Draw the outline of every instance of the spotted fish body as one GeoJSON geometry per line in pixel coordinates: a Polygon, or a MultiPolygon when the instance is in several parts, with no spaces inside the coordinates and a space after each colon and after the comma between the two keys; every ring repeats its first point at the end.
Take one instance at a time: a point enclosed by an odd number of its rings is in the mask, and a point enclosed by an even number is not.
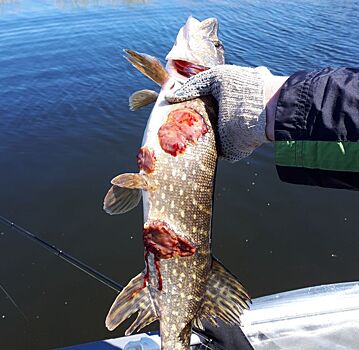
{"type": "Polygon", "coordinates": [[[143,235],[146,269],[133,279],[117,297],[110,310],[106,320],[106,326],[111,330],[137,311],[138,318],[125,333],[129,334],[156,320],[160,320],[161,350],[188,350],[192,326],[202,327],[202,321],[206,319],[216,325],[217,317],[232,325],[240,323],[240,315],[243,309],[247,308],[249,297],[240,282],[221,265],[211,254],[211,228],[214,186],[217,158],[215,123],[217,112],[216,104],[211,96],[171,105],[166,102],[164,96],[178,84],[160,65],[154,58],[128,51],[129,61],[148,76],[162,85],[162,89],[158,97],[147,124],[141,148],[137,157],[139,168],[139,174],[122,174],[112,180],[113,185],[105,199],[105,210],[112,214],[126,212],[137,204],[142,194],[144,210],[144,226],[143,235]]]}
{"type": "MultiPolygon", "coordinates": [[[[185,257],[176,256],[172,258],[160,260],[160,271],[163,283],[162,291],[158,291],[158,273],[155,266],[153,254],[149,259],[150,285],[154,287],[150,289],[151,295],[157,302],[160,313],[161,338],[164,349],[188,349],[188,344],[193,316],[197,314],[205,291],[211,266],[210,240],[213,192],[217,155],[214,132],[209,118],[214,119],[215,111],[213,107],[208,107],[200,98],[192,101],[171,106],[164,106],[158,111],[154,108],[155,118],[161,113],[165,119],[171,110],[179,110],[190,107],[201,115],[208,129],[205,135],[199,139],[196,144],[188,144],[183,154],[174,156],[162,150],[155,133],[148,134],[145,140],[144,147],[154,147],[156,156],[156,170],[149,177],[149,181],[154,182],[158,190],[144,194],[144,198],[148,197],[148,208],[145,208],[145,222],[159,220],[167,224],[178,235],[186,239],[196,250],[195,254],[185,257]],[[178,340],[180,334],[182,339],[178,340]]],[[[163,89],[158,101],[158,106],[165,103],[161,98],[167,89],[163,89]]]]}

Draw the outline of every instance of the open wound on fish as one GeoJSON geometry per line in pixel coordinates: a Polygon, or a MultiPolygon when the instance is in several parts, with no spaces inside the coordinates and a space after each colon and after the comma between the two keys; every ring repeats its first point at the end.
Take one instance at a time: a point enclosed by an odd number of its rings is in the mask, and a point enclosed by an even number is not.
{"type": "Polygon", "coordinates": [[[158,97],[158,93],[152,90],[148,90],[144,89],[146,90],[141,90],[134,93],[130,96],[129,101],[129,106],[131,111],[135,111],[156,101],[158,97]]]}
{"type": "Polygon", "coordinates": [[[159,220],[155,220],[146,223],[144,227],[143,236],[145,251],[145,257],[147,268],[147,272],[144,280],[145,286],[149,278],[149,268],[148,257],[151,252],[154,256],[154,260],[158,277],[158,289],[162,291],[162,278],[160,268],[160,259],[168,259],[174,257],[185,257],[193,255],[196,251],[196,248],[187,240],[183,237],[177,235],[165,222],[159,220]]]}
{"type": "Polygon", "coordinates": [[[154,187],[149,184],[145,175],[139,174],[130,173],[126,173],[117,176],[111,180],[112,187],[111,187],[106,195],[104,200],[104,204],[103,208],[107,213],[112,215],[125,213],[131,210],[137,206],[140,201],[142,195],[141,190],[152,191],[154,190],[154,187]]]}
{"type": "Polygon", "coordinates": [[[179,154],[184,153],[188,143],[194,144],[204,135],[208,132],[208,128],[202,116],[196,111],[190,108],[180,108],[171,111],[168,116],[167,120],[160,128],[158,132],[159,142],[162,149],[173,156],[177,156],[179,154]]]}
{"type": "Polygon", "coordinates": [[[240,325],[240,317],[242,314],[244,309],[249,309],[249,305],[251,302],[250,297],[243,286],[234,275],[233,275],[217,260],[213,257],[211,273],[208,280],[205,294],[200,308],[194,321],[194,326],[203,330],[204,328],[202,322],[203,320],[207,320],[215,326],[218,326],[215,318],[219,318],[229,325],[240,325]]]}
{"type": "Polygon", "coordinates": [[[138,312],[137,318],[125,332],[126,335],[130,335],[135,331],[139,330],[158,319],[148,287],[143,288],[144,282],[144,273],[142,272],[130,281],[128,284],[119,294],[112,305],[105,320],[106,327],[110,330],[114,329],[133,314],[138,312]]]}
{"type": "Polygon", "coordinates": [[[147,173],[151,173],[155,170],[155,166],[156,158],[154,150],[147,146],[143,146],[145,147],[141,147],[137,155],[137,162],[139,169],[144,171],[147,173]]]}

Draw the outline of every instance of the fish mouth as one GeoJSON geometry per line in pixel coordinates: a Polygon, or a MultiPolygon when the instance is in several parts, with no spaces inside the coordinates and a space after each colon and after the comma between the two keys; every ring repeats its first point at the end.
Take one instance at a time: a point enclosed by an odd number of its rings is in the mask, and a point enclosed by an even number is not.
{"type": "Polygon", "coordinates": [[[179,60],[173,59],[170,63],[172,67],[176,72],[176,73],[185,78],[189,78],[199,73],[209,69],[209,67],[201,66],[202,65],[197,65],[188,61],[183,60],[179,60]]]}

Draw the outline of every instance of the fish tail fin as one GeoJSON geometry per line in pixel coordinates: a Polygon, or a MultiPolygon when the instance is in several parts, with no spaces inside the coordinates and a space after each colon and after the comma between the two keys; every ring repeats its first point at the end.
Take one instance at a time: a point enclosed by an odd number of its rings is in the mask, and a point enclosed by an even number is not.
{"type": "Polygon", "coordinates": [[[119,294],[113,303],[109,311],[105,321],[106,327],[110,330],[114,329],[133,314],[138,312],[137,318],[126,331],[125,334],[129,335],[136,331],[137,331],[148,325],[158,319],[148,287],[144,287],[144,279],[145,275],[142,271],[140,274],[133,278],[123,290],[119,294]]]}
{"type": "Polygon", "coordinates": [[[161,86],[169,79],[169,75],[158,59],[152,56],[141,53],[136,52],[125,48],[125,58],[136,68],[146,76],[161,86]]]}
{"type": "Polygon", "coordinates": [[[245,289],[235,276],[226,269],[217,259],[213,258],[212,267],[209,279],[207,283],[207,289],[203,301],[196,318],[194,321],[194,326],[198,328],[203,329],[202,321],[205,319],[211,322],[215,326],[217,326],[216,318],[219,318],[229,325],[241,325],[240,317],[245,309],[249,309],[249,305],[251,302],[250,297],[245,289]]]}

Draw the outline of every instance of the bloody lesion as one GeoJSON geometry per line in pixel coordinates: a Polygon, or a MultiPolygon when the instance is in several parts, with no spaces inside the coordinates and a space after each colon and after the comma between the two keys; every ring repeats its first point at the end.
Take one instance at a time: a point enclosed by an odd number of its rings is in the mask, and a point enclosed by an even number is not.
{"type": "Polygon", "coordinates": [[[159,142],[163,150],[173,156],[177,156],[179,154],[184,153],[188,143],[194,144],[204,135],[208,132],[208,128],[202,116],[196,111],[190,108],[181,108],[171,111],[169,114],[167,120],[160,128],[158,132],[159,142]]]}
{"type": "Polygon", "coordinates": [[[208,67],[205,67],[200,65],[196,65],[187,61],[179,60],[173,60],[173,65],[177,72],[186,77],[190,77],[204,71],[208,69],[208,67]]]}
{"type": "Polygon", "coordinates": [[[147,173],[151,173],[155,170],[155,166],[156,158],[154,150],[148,147],[149,146],[143,146],[145,147],[141,147],[137,155],[137,163],[140,170],[144,170],[147,173]]]}
{"type": "Polygon", "coordinates": [[[165,222],[159,220],[155,220],[148,223],[146,223],[144,228],[143,235],[145,250],[145,258],[147,269],[147,271],[144,277],[144,286],[146,286],[149,279],[149,268],[148,257],[151,252],[154,256],[154,262],[158,277],[158,289],[162,291],[162,277],[160,269],[160,259],[167,259],[175,257],[185,257],[193,255],[196,251],[196,247],[183,237],[177,235],[165,222]]]}

